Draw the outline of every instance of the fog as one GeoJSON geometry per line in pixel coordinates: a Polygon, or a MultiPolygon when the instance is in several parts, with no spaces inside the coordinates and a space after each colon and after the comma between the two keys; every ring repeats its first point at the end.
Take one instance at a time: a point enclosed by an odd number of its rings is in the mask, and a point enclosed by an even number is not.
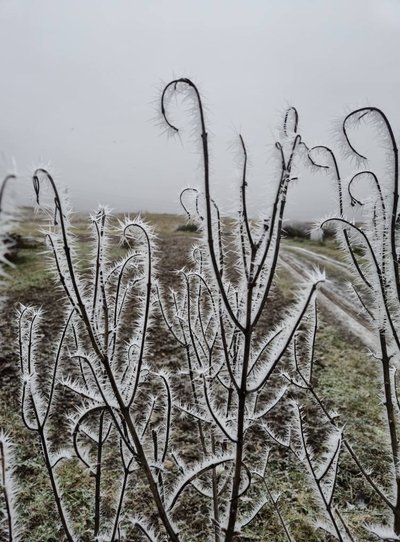
{"type": "MultiPolygon", "coordinates": [[[[336,145],[332,125],[354,107],[372,105],[382,108],[391,120],[396,136],[400,130],[399,94],[400,4],[397,0],[339,0],[318,2],[309,0],[196,1],[68,0],[1,0],[0,7],[2,29],[0,36],[0,59],[2,82],[0,89],[0,147],[3,171],[9,170],[14,160],[20,175],[27,176],[35,166],[48,166],[59,182],[68,186],[73,206],[81,210],[92,209],[105,202],[118,211],[177,212],[180,189],[192,185],[201,186],[200,157],[190,136],[191,128],[178,103],[171,108],[171,115],[183,125],[179,139],[168,139],[159,125],[159,98],[164,84],[174,77],[189,77],[198,84],[205,101],[212,148],[212,189],[216,199],[228,213],[233,207],[239,177],[231,147],[240,132],[245,138],[251,162],[249,188],[254,214],[267,207],[273,188],[273,170],[271,160],[278,124],[287,105],[297,106],[300,117],[300,130],[306,143],[336,145]]],[[[334,206],[333,190],[327,177],[305,171],[290,193],[289,216],[296,219],[311,219],[326,213],[334,206]]]]}

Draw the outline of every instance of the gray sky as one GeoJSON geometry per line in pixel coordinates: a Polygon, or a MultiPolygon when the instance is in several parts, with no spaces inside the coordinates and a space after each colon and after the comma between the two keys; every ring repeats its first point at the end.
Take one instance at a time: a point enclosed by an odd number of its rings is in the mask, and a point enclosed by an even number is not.
{"type": "MultiPolygon", "coordinates": [[[[101,201],[120,211],[142,210],[176,212],[180,188],[200,183],[199,158],[189,137],[190,127],[183,121],[182,142],[166,138],[154,120],[162,84],[175,76],[189,76],[199,85],[209,110],[209,128],[213,136],[213,189],[217,198],[229,211],[237,177],[229,145],[239,131],[245,136],[252,163],[250,183],[255,209],[267,203],[270,190],[268,166],[276,125],[288,104],[296,106],[300,115],[300,126],[304,139],[312,145],[332,143],[331,122],[343,116],[351,107],[374,105],[382,108],[390,118],[396,135],[400,129],[399,93],[400,89],[400,2],[396,0],[158,0],[0,0],[0,62],[2,79],[0,89],[0,149],[6,164],[14,156],[20,172],[27,174],[34,167],[49,162],[58,179],[69,187],[73,206],[78,209],[94,209],[101,201]]],[[[333,206],[327,179],[308,176],[294,187],[291,194],[290,215],[295,218],[315,217],[327,212],[333,206]]],[[[175,108],[170,113],[181,118],[175,108]]]]}

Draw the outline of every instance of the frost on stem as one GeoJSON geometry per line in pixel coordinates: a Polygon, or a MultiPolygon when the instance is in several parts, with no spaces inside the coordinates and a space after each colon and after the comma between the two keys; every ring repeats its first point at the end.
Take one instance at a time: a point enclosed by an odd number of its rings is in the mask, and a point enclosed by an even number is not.
{"type": "Polygon", "coordinates": [[[22,378],[21,404],[23,421],[28,429],[38,434],[62,527],[67,540],[76,541],[80,535],[74,528],[74,512],[70,494],[63,494],[59,468],[61,463],[77,464],[92,477],[92,495],[88,504],[92,511],[93,540],[119,540],[133,527],[141,532],[166,534],[171,541],[179,540],[174,523],[165,506],[165,481],[173,396],[168,374],[148,365],[148,331],[153,322],[154,236],[150,227],[139,219],[116,222],[103,206],[91,217],[92,249],[89,265],[83,267],[62,198],[50,174],[44,170],[37,170],[33,178],[34,188],[40,204],[43,183],[47,182],[54,197],[54,207],[46,210],[52,217],[52,224],[45,234],[53,260],[56,279],[65,296],[65,318],[59,333],[52,338],[52,363],[44,368],[40,335],[46,323],[40,312],[31,307],[22,307],[18,314],[20,362],[22,378]],[[60,423],[62,450],[54,454],[50,428],[52,419],[62,421],[62,395],[66,393],[73,397],[74,407],[68,414],[68,425],[60,423]],[[142,514],[144,510],[126,510],[126,503],[133,493],[152,500],[146,521],[129,523],[132,513],[142,514]],[[122,257],[116,260],[110,255],[117,238],[127,247],[122,257]],[[114,465],[113,492],[109,489],[104,464],[111,461],[114,465]]]}
{"type": "Polygon", "coordinates": [[[339,511],[336,508],[334,504],[334,494],[338,476],[339,458],[342,446],[342,430],[332,428],[328,438],[325,442],[325,451],[321,454],[317,455],[309,439],[308,430],[304,414],[301,407],[295,403],[293,408],[297,425],[293,433],[296,437],[292,439],[291,449],[294,454],[306,467],[310,480],[311,485],[314,490],[314,495],[319,503],[321,511],[324,515],[323,519],[317,523],[317,527],[327,532],[337,540],[342,542],[352,540],[348,527],[339,511]]]}
{"type": "MultiPolygon", "coordinates": [[[[398,261],[398,195],[399,172],[397,144],[389,121],[382,111],[374,107],[365,107],[351,112],[345,118],[340,129],[342,145],[348,157],[354,158],[357,169],[343,187],[339,199],[339,214],[321,221],[321,227],[332,226],[336,229],[337,239],[348,257],[348,261],[354,270],[354,280],[351,286],[351,292],[368,326],[375,334],[375,351],[373,355],[379,364],[386,425],[385,430],[392,460],[392,470],[390,474],[393,484],[392,494],[389,498],[376,484],[372,477],[362,467],[352,450],[351,454],[365,478],[377,495],[393,515],[393,528],[395,533],[400,534],[400,488],[398,426],[400,421],[396,373],[400,358],[399,319],[400,287],[398,261]],[[367,159],[371,149],[380,149],[381,156],[387,163],[384,171],[374,171],[369,168],[367,159]],[[373,129],[373,139],[369,139],[370,147],[357,139],[357,130],[373,129]],[[362,212],[359,223],[345,217],[345,209],[356,208],[362,212]],[[362,187],[368,196],[360,196],[362,187]]],[[[338,164],[331,149],[326,149],[334,161],[335,167],[328,166],[329,172],[339,183],[340,175],[338,164]]],[[[390,530],[376,529],[376,533],[390,530]]],[[[380,539],[388,539],[383,534],[380,539]]]]}
{"type": "MultiPolygon", "coordinates": [[[[1,486],[0,507],[0,531],[5,538],[10,541],[17,541],[21,539],[21,533],[17,501],[19,489],[14,470],[14,455],[13,444],[9,435],[0,429],[0,482],[1,486]]],[[[3,179],[0,185],[0,281],[7,276],[7,267],[12,265],[8,258],[10,249],[13,247],[13,241],[10,235],[10,229],[12,222],[16,220],[17,216],[17,212],[14,200],[7,193],[7,185],[16,180],[16,175],[10,174],[3,179]]]]}
{"type": "Polygon", "coordinates": [[[5,176],[0,185],[0,278],[1,278],[7,275],[7,266],[12,265],[8,257],[11,248],[13,248],[14,242],[10,234],[10,227],[13,221],[17,220],[17,210],[13,198],[8,196],[7,192],[7,188],[9,184],[14,182],[17,177],[13,173],[5,176]]]}
{"type": "Polygon", "coordinates": [[[0,462],[1,504],[1,509],[4,514],[0,521],[0,528],[5,538],[11,542],[16,542],[21,539],[17,501],[19,488],[15,477],[14,468],[13,446],[8,435],[0,431],[0,462]]]}
{"type": "MultiPolygon", "coordinates": [[[[201,493],[210,508],[208,540],[231,542],[236,539],[257,516],[268,502],[280,513],[276,503],[254,472],[268,472],[268,459],[271,447],[289,446],[291,421],[287,419],[283,427],[273,429],[273,412],[286,398],[287,385],[279,378],[279,371],[292,360],[293,343],[314,301],[318,285],[326,279],[318,273],[311,277],[299,294],[297,302],[272,329],[266,331],[263,318],[272,304],[282,229],[288,189],[295,176],[298,164],[305,158],[308,149],[298,132],[298,114],[293,107],[285,115],[280,139],[275,145],[278,167],[276,189],[271,213],[258,221],[249,218],[247,204],[247,151],[243,137],[239,135],[239,146],[241,153],[240,208],[228,236],[224,230],[224,222],[211,192],[208,136],[202,99],[196,85],[188,79],[177,79],[165,86],[161,100],[161,113],[169,130],[178,132],[167,108],[173,95],[179,93],[193,104],[191,111],[195,138],[201,150],[204,184],[202,192],[186,188],[180,198],[188,217],[197,219],[202,228],[202,242],[193,251],[193,269],[181,271],[182,288],[168,296],[159,295],[161,311],[167,326],[185,353],[187,365],[186,373],[190,379],[190,398],[176,406],[181,413],[195,424],[201,446],[197,453],[209,462],[215,453],[231,453],[233,458],[223,469],[214,468],[208,477],[208,488],[202,483],[201,493]],[[251,447],[256,440],[263,451],[255,457],[251,447]]],[[[292,540],[284,519],[279,514],[286,537],[292,540]]]]}

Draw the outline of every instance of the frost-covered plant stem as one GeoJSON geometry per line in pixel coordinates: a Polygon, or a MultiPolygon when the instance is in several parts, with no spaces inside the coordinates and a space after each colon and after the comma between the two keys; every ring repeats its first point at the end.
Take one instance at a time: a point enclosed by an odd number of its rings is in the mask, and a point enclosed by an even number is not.
{"type": "MultiPolygon", "coordinates": [[[[339,430],[336,418],[327,408],[312,382],[312,378],[306,379],[296,361],[296,376],[301,378],[299,383],[290,378],[287,379],[291,384],[301,389],[306,390],[310,393],[313,399],[320,409],[323,415],[329,422],[334,430],[339,430]]],[[[393,510],[393,505],[379,486],[377,485],[368,471],[363,465],[344,432],[342,439],[342,443],[358,468],[365,480],[371,487],[372,489],[389,508],[393,510]]],[[[311,368],[312,370],[313,361],[311,362],[311,368]]]]}
{"type": "Polygon", "coordinates": [[[396,534],[400,534],[400,484],[399,461],[399,444],[396,425],[396,418],[390,370],[390,358],[388,354],[385,333],[382,329],[379,333],[379,338],[381,350],[381,356],[384,396],[384,403],[387,415],[387,418],[393,462],[395,471],[396,488],[395,505],[391,507],[394,515],[394,529],[396,534]]]}
{"type": "Polygon", "coordinates": [[[339,525],[336,520],[332,506],[332,503],[337,476],[336,476],[338,465],[337,457],[340,451],[341,440],[338,441],[335,452],[330,462],[322,475],[318,475],[314,466],[308,447],[305,436],[306,431],[305,430],[302,418],[302,414],[299,409],[297,413],[299,420],[300,429],[299,433],[301,441],[301,446],[305,462],[314,482],[317,494],[321,500],[324,508],[334,529],[335,536],[340,542],[344,542],[339,525]],[[322,486],[323,477],[327,474],[335,459],[336,459],[334,478],[329,496],[326,496],[322,486]]]}
{"type": "MultiPolygon", "coordinates": [[[[164,88],[161,99],[161,112],[168,127],[174,132],[178,131],[167,116],[165,104],[170,95],[184,88],[193,95],[193,114],[199,119],[198,130],[200,139],[204,182],[204,195],[196,194],[196,213],[200,221],[204,221],[204,227],[209,267],[185,275],[188,287],[181,307],[187,306],[187,325],[190,331],[190,348],[195,352],[198,364],[197,370],[204,374],[204,364],[209,364],[211,374],[220,363],[226,373],[226,383],[219,381],[226,390],[225,419],[213,403],[210,388],[218,378],[209,376],[207,384],[203,375],[204,391],[200,395],[205,400],[201,407],[209,412],[210,422],[233,449],[233,463],[231,475],[229,498],[221,520],[221,530],[224,534],[224,542],[231,542],[239,536],[242,528],[251,520],[238,521],[241,498],[252,484],[251,470],[247,465],[246,449],[247,433],[258,423],[248,415],[252,411],[256,420],[259,409],[257,403],[259,395],[269,382],[276,368],[286,353],[315,293],[317,287],[323,278],[319,277],[310,284],[310,290],[300,304],[280,339],[279,344],[267,363],[262,361],[262,355],[268,344],[256,355],[256,332],[260,330],[258,324],[271,292],[278,260],[282,227],[288,187],[292,177],[292,170],[295,157],[302,148],[301,138],[297,131],[297,112],[292,107],[286,114],[283,131],[284,143],[276,143],[280,164],[280,178],[270,217],[257,230],[249,221],[246,199],[247,173],[247,153],[243,139],[239,135],[242,158],[241,206],[237,228],[239,241],[236,245],[242,260],[236,263],[236,270],[240,276],[237,287],[226,277],[226,260],[221,232],[222,225],[218,208],[211,195],[208,138],[202,101],[196,85],[187,78],[173,80],[164,88]],[[199,353],[200,340],[193,328],[192,320],[194,316],[189,308],[190,298],[189,275],[200,279],[206,284],[215,315],[210,317],[213,334],[213,350],[209,348],[202,323],[208,313],[201,303],[195,319],[199,326],[199,337],[203,336],[205,345],[203,351],[210,350],[204,361],[199,353]],[[213,361],[217,343],[222,355],[222,362],[217,359],[213,361]],[[205,208],[204,215],[200,211],[201,202],[205,208]]],[[[190,375],[193,383],[198,380],[198,375],[191,370],[190,375]]],[[[198,304],[201,296],[197,292],[194,304],[198,304]]],[[[259,512],[256,506],[253,517],[259,512]]],[[[171,329],[171,325],[167,320],[167,326],[171,329]]]]}
{"type": "MultiPolygon", "coordinates": [[[[390,447],[394,475],[393,479],[395,490],[392,498],[386,497],[382,491],[378,489],[371,476],[365,476],[375,491],[393,513],[393,527],[396,534],[400,535],[400,485],[398,428],[400,420],[400,412],[397,400],[397,384],[394,374],[400,358],[400,342],[398,329],[400,302],[400,288],[397,245],[398,211],[399,194],[398,190],[399,176],[398,149],[392,128],[386,116],[380,109],[373,107],[366,107],[355,110],[346,116],[342,125],[344,143],[351,156],[356,158],[360,166],[360,171],[356,172],[348,183],[347,192],[352,207],[363,206],[363,222],[361,226],[344,218],[343,196],[339,193],[339,216],[322,221],[322,227],[328,224],[336,226],[339,241],[348,254],[356,274],[356,282],[353,286],[356,300],[375,334],[377,353],[373,356],[380,361],[381,369],[383,402],[387,424],[387,434],[390,447]],[[358,150],[358,144],[354,143],[351,129],[363,123],[374,124],[379,132],[378,137],[383,140],[387,163],[387,171],[379,176],[368,168],[362,169],[367,157],[358,150]],[[362,180],[371,186],[369,195],[365,201],[360,201],[360,197],[356,195],[357,186],[362,180]],[[362,250],[364,261],[358,257],[353,247],[357,245],[362,250]]],[[[336,179],[340,179],[339,169],[333,153],[329,148],[324,148],[329,157],[329,162],[313,164],[332,171],[336,179]]],[[[359,466],[355,454],[350,453],[359,466]]],[[[313,154],[314,150],[310,148],[309,155],[313,154]]]]}
{"type": "MultiPolygon", "coordinates": [[[[52,463],[50,456],[47,434],[47,423],[56,382],[59,357],[65,337],[64,333],[58,347],[57,356],[50,385],[50,391],[47,404],[39,404],[40,399],[36,391],[38,387],[37,378],[33,356],[34,352],[33,344],[35,327],[40,319],[40,313],[24,307],[21,311],[19,317],[19,344],[21,371],[23,380],[22,387],[21,408],[22,420],[28,430],[37,433],[41,447],[55,502],[62,526],[68,541],[73,542],[75,539],[70,527],[54,472],[58,462],[52,463]],[[31,316],[29,323],[25,322],[27,316],[31,316]]],[[[66,328],[70,324],[68,320],[66,328]]]]}
{"type": "Polygon", "coordinates": [[[0,186],[0,213],[3,213],[3,203],[4,193],[8,184],[10,180],[16,180],[16,175],[12,174],[8,174],[3,180],[0,186]]]}
{"type": "MultiPolygon", "coordinates": [[[[140,224],[127,224],[124,231],[124,236],[132,226],[139,228],[146,239],[148,254],[148,267],[141,342],[137,369],[137,375],[133,388],[127,398],[123,398],[121,386],[117,381],[111,366],[109,341],[110,333],[107,298],[104,283],[104,271],[100,263],[102,259],[99,250],[97,255],[93,297],[93,308],[100,300],[104,326],[104,341],[102,345],[97,332],[82,295],[71,254],[70,244],[61,201],[56,185],[51,175],[45,169],[37,169],[33,177],[34,187],[39,204],[40,184],[43,176],[49,183],[54,194],[55,211],[54,220],[57,225],[57,218],[61,229],[62,243],[62,255],[58,253],[50,237],[60,281],[73,308],[71,316],[76,312],[82,321],[95,356],[103,369],[114,400],[132,441],[135,459],[144,473],[161,521],[171,541],[178,542],[179,538],[166,512],[162,497],[131,414],[131,407],[137,392],[143,361],[150,307],[152,284],[151,252],[148,234],[140,224]],[[59,263],[63,257],[65,261],[65,267],[59,263]]],[[[73,541],[62,507],[49,458],[44,430],[51,404],[51,393],[45,419],[41,422],[33,399],[33,404],[38,431],[62,524],[69,541],[73,541]]],[[[117,429],[121,430],[114,408],[104,393],[95,372],[93,365],[89,359],[82,356],[77,356],[84,359],[90,370],[107,409],[113,419],[117,429]]],[[[99,533],[100,511],[100,498],[99,489],[101,474],[100,467],[96,474],[96,484],[95,536],[99,533]]],[[[56,382],[57,363],[54,370],[51,388],[53,392],[56,382]]],[[[101,458],[101,435],[100,433],[98,452],[101,458]]],[[[101,228],[96,225],[100,243],[101,228]]],[[[120,437],[124,438],[123,432],[120,437]]]]}
{"type": "Polygon", "coordinates": [[[239,493],[243,464],[244,428],[245,414],[247,395],[247,375],[249,363],[252,336],[251,321],[251,307],[253,287],[249,286],[247,298],[247,313],[245,329],[245,337],[242,372],[240,388],[237,391],[238,398],[237,421],[236,444],[234,470],[231,495],[231,499],[228,518],[228,522],[226,532],[226,542],[230,542],[234,536],[239,503],[239,493]]]}
{"type": "Polygon", "coordinates": [[[0,439],[0,463],[2,479],[1,480],[6,512],[7,519],[7,523],[8,537],[11,542],[13,540],[13,536],[12,521],[11,512],[10,499],[8,493],[8,489],[6,485],[6,473],[7,469],[5,453],[3,441],[0,439]]]}
{"type": "Polygon", "coordinates": [[[14,481],[12,473],[13,466],[12,465],[13,458],[12,457],[11,444],[8,437],[2,432],[0,432],[0,470],[1,476],[0,480],[3,496],[6,519],[6,527],[4,530],[7,534],[9,542],[15,542],[19,539],[17,527],[17,514],[15,508],[15,495],[16,489],[13,487],[14,481]]]}

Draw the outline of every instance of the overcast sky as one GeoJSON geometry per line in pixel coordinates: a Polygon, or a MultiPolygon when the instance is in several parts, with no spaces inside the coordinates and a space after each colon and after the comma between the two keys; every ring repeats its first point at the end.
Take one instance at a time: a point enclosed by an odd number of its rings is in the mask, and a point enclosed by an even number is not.
{"type": "MultiPolygon", "coordinates": [[[[5,165],[14,157],[20,173],[27,174],[35,166],[50,163],[60,182],[68,186],[74,207],[78,209],[93,209],[100,203],[107,203],[119,211],[177,211],[180,188],[200,183],[198,167],[199,158],[189,137],[187,124],[180,141],[166,138],[154,121],[162,85],[174,77],[191,77],[199,86],[206,102],[213,147],[213,189],[217,198],[229,210],[237,177],[229,145],[240,131],[245,137],[252,163],[250,186],[254,200],[261,209],[271,189],[268,157],[271,152],[276,125],[288,104],[296,106],[300,115],[300,131],[309,144],[332,143],[331,122],[343,116],[352,106],[375,105],[385,110],[398,136],[400,128],[400,0],[158,0],[0,0],[1,31],[0,36],[0,151],[5,165]]],[[[292,189],[290,215],[295,218],[318,217],[333,206],[327,179],[308,175],[292,189]]]]}

